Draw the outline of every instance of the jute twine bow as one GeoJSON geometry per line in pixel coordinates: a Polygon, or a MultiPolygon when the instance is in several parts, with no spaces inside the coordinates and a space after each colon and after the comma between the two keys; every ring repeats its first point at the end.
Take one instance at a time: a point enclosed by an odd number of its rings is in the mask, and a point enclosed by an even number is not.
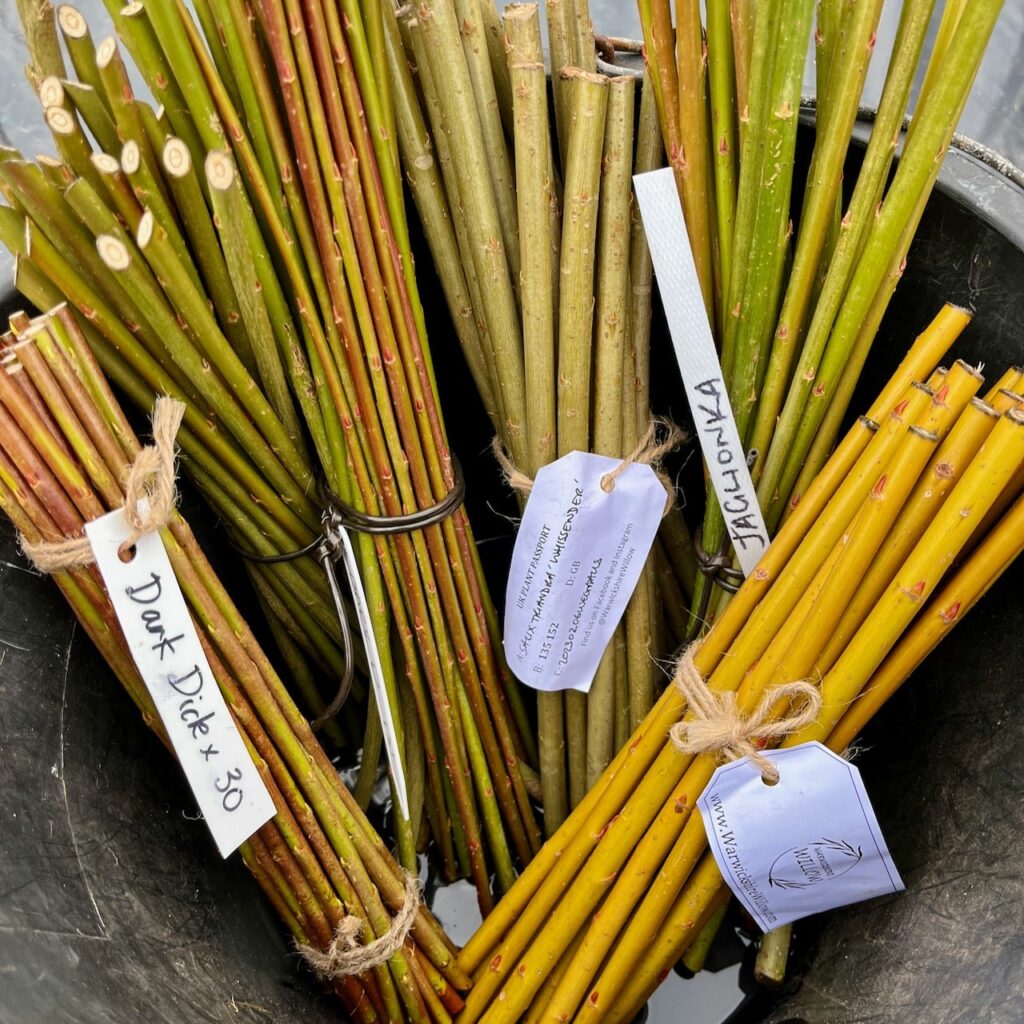
{"type": "MultiPolygon", "coordinates": [[[[141,449],[127,472],[123,485],[125,493],[124,512],[131,532],[122,547],[127,550],[142,536],[160,529],[167,525],[176,507],[177,499],[175,469],[175,439],[185,411],[185,404],[163,396],[156,399],[152,420],[154,444],[141,449]]],[[[85,567],[94,561],[92,546],[85,535],[58,542],[31,542],[22,536],[20,545],[26,556],[39,571],[50,574],[85,567]]]]}
{"type": "Polygon", "coordinates": [[[297,951],[323,982],[354,975],[361,975],[385,962],[402,947],[414,924],[420,905],[419,884],[413,876],[407,875],[405,881],[405,895],[403,904],[385,934],[365,945],[359,945],[358,936],[365,922],[356,915],[347,915],[339,924],[330,945],[322,951],[300,943],[296,944],[297,951]]]}
{"type": "Polygon", "coordinates": [[[779,769],[760,751],[772,739],[780,739],[814,722],[821,707],[821,696],[817,687],[805,680],[783,683],[769,689],[756,709],[748,717],[740,713],[734,692],[716,693],[709,688],[694,663],[694,655],[699,645],[695,643],[686,648],[677,665],[673,682],[685,698],[694,718],[677,722],[670,730],[670,740],[683,753],[719,753],[728,761],[748,757],[760,769],[763,779],[771,785],[779,781],[779,769]],[[781,699],[792,700],[792,710],[781,718],[771,719],[772,708],[781,699]]]}
{"type": "MultiPolygon", "coordinates": [[[[660,469],[660,461],[667,454],[679,446],[686,438],[685,432],[669,420],[652,416],[647,428],[632,451],[623,458],[616,467],[601,477],[600,486],[608,494],[614,490],[616,480],[630,465],[639,464],[651,466],[666,492],[666,506],[663,514],[668,514],[674,503],[675,490],[671,479],[660,469]],[[664,428],[665,436],[663,440],[658,440],[659,427],[664,428]]],[[[492,441],[492,451],[501,469],[507,486],[527,496],[532,490],[535,481],[515,466],[499,438],[495,436],[492,441]]]]}

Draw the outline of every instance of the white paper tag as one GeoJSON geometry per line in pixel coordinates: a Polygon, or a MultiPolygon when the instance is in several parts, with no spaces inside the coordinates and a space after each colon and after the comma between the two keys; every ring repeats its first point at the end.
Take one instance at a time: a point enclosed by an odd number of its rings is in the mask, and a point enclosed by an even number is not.
{"type": "Polygon", "coordinates": [[[738,559],[745,576],[754,570],[769,540],[729,400],[704,304],[672,169],[666,168],[634,176],[635,190],[673,344],[694,422],[708,469],[738,559]]]}
{"type": "Polygon", "coordinates": [[[134,661],[156,707],[205,820],[222,856],[226,857],[276,814],[274,804],[238,731],[215,680],[158,532],[144,535],[135,543],[135,557],[128,563],[122,562],[117,549],[131,534],[122,510],[116,510],[85,525],[98,567],[134,661]]]}
{"type": "Polygon", "coordinates": [[[621,464],[618,459],[575,451],[538,470],[518,531],[508,579],[503,640],[508,661],[517,678],[533,688],[546,691],[573,689],[588,693],[600,661],[635,588],[659,526],[666,502],[665,488],[649,465],[632,464],[616,477],[612,491],[602,490],[601,478],[621,464]]]}
{"type": "Polygon", "coordinates": [[[382,727],[384,744],[402,817],[408,821],[409,813],[407,789],[395,724],[388,697],[368,604],[362,583],[354,550],[347,530],[340,525],[336,529],[342,543],[342,554],[369,668],[370,678],[382,727]]]}
{"type": "Polygon", "coordinates": [[[712,852],[726,882],[764,932],[813,914],[875,897],[903,891],[904,887],[890,856],[857,768],[815,741],[764,753],[777,767],[781,778],[774,787],[764,784],[759,769],[745,757],[717,769],[698,802],[712,852]]]}

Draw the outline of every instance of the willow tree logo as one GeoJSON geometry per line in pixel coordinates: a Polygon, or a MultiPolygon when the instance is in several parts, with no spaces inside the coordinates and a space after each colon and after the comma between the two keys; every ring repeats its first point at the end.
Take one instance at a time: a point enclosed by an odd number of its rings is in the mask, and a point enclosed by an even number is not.
{"type": "Polygon", "coordinates": [[[776,858],[769,871],[769,886],[783,890],[802,889],[837,878],[852,869],[863,857],[862,849],[846,841],[823,838],[819,840],[789,849],[776,858]]]}

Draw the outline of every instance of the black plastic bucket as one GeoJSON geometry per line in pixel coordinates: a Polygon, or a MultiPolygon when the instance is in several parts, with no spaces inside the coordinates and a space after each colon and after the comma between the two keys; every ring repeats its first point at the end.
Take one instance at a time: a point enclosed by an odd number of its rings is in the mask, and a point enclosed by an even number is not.
{"type": "MultiPolygon", "coordinates": [[[[341,1012],[300,968],[271,912],[239,861],[220,862],[175,766],[79,631],[54,586],[26,569],[5,523],[0,543],[0,1024],[154,1024],[339,1021],[341,1012]]],[[[897,696],[864,737],[868,749],[858,760],[908,893],[797,925],[792,980],[780,998],[751,994],[749,952],[735,942],[724,970],[693,982],[669,981],[648,1015],[654,1024],[736,1021],[903,1024],[919,1021],[1015,1024],[1024,1019],[1024,857],[1019,839],[1024,827],[1024,726],[1014,699],[1021,692],[1017,658],[1024,629],[1023,567],[1012,570],[897,696]]],[[[1024,192],[1000,171],[964,153],[952,152],[923,221],[906,272],[883,325],[853,409],[863,406],[944,300],[970,306],[978,313],[953,354],[998,369],[1024,360],[1024,192]]],[[[453,441],[472,488],[471,513],[491,564],[497,595],[511,527],[486,507],[500,492],[486,449],[488,430],[437,314],[432,332],[453,441]]],[[[669,349],[662,338],[658,356],[661,399],[682,419],[683,403],[669,349]]],[[[461,900],[449,889],[442,915],[461,900]]],[[[436,295],[426,271],[423,294],[436,295]]],[[[196,507],[193,522],[210,518],[196,507]]]]}

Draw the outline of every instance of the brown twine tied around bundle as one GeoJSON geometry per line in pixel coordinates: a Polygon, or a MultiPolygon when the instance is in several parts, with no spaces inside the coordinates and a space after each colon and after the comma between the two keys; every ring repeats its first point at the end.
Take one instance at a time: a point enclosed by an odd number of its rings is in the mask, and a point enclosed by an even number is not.
{"type": "Polygon", "coordinates": [[[694,642],[685,649],[677,665],[673,682],[685,698],[694,718],[676,723],[670,730],[670,740],[682,753],[720,753],[727,761],[747,757],[759,768],[764,780],[771,785],[779,781],[779,769],[760,751],[772,739],[780,739],[814,722],[821,707],[820,690],[806,679],[783,683],[769,689],[758,706],[750,715],[744,716],[738,706],[735,692],[712,692],[694,664],[694,656],[699,644],[694,642]],[[782,699],[793,700],[793,709],[781,718],[771,719],[773,706],[782,699]]]}
{"type": "Polygon", "coordinates": [[[322,951],[301,943],[296,944],[297,950],[320,979],[325,982],[348,976],[361,975],[387,961],[402,947],[414,924],[420,905],[419,883],[413,876],[407,875],[405,881],[405,895],[403,904],[385,934],[365,945],[359,945],[358,936],[364,925],[363,919],[351,914],[342,919],[329,946],[322,951]]]}
{"type": "MultiPolygon", "coordinates": [[[[685,441],[687,436],[683,430],[666,418],[652,417],[647,428],[632,451],[623,458],[616,467],[601,477],[600,486],[608,494],[615,489],[615,480],[632,464],[650,465],[666,492],[666,505],[663,515],[667,515],[674,503],[675,489],[672,481],[660,467],[661,459],[685,441]],[[659,427],[664,428],[665,438],[658,440],[659,427]]],[[[532,491],[534,480],[515,466],[500,439],[496,435],[492,440],[492,451],[501,469],[507,485],[515,491],[527,495],[532,491]]]]}
{"type": "MultiPolygon", "coordinates": [[[[143,535],[159,530],[168,524],[177,504],[175,465],[175,441],[185,410],[185,404],[165,396],[156,399],[152,420],[154,444],[141,449],[126,474],[123,486],[125,492],[124,513],[131,532],[121,547],[126,551],[143,535]]],[[[85,535],[58,542],[31,542],[22,536],[20,547],[38,571],[50,574],[82,568],[94,562],[92,547],[85,535]]]]}

